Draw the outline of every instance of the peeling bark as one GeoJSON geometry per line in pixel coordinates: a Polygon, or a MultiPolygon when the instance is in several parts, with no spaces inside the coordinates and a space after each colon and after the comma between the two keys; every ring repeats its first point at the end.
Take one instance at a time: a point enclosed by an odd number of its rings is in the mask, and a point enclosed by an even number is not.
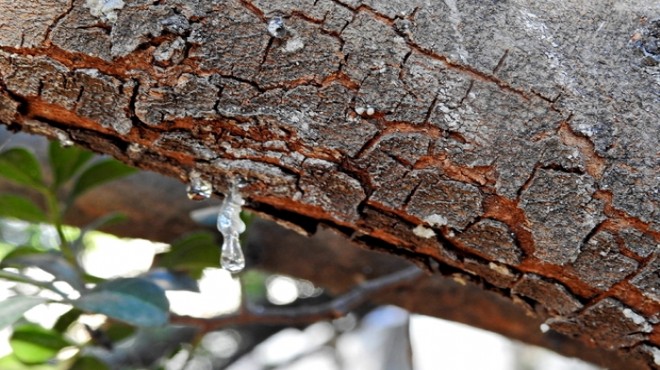
{"type": "Polygon", "coordinates": [[[660,340],[660,301],[658,297],[659,187],[657,140],[660,135],[658,92],[658,41],[660,4],[641,0],[595,4],[579,2],[455,2],[326,0],[256,1],[135,1],[116,8],[90,8],[84,1],[62,2],[50,7],[34,0],[19,8],[0,0],[0,121],[9,127],[70,140],[135,165],[186,181],[193,169],[212,181],[218,195],[227,189],[227,179],[239,175],[248,182],[243,192],[251,209],[313,231],[318,223],[338,230],[357,242],[410,259],[433,273],[457,274],[503,296],[527,305],[554,330],[630,357],[641,357],[649,369],[656,366],[660,340]],[[286,29],[284,37],[273,37],[266,31],[269,18],[282,15],[286,29]]]}

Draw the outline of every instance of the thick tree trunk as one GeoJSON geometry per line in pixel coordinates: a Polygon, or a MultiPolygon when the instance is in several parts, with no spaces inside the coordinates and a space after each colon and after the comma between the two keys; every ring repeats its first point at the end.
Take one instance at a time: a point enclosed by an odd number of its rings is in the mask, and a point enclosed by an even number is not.
{"type": "Polygon", "coordinates": [[[312,232],[319,224],[339,231],[359,243],[412,260],[432,272],[479,283],[484,288],[529,307],[548,327],[652,368],[660,363],[659,163],[657,143],[660,134],[659,73],[660,2],[655,1],[599,2],[462,2],[318,0],[260,1],[67,2],[26,2],[19,7],[9,0],[0,0],[0,121],[13,128],[74,142],[138,166],[185,180],[193,169],[203,174],[221,195],[230,179],[241,176],[249,184],[243,191],[250,208],[312,232]],[[282,15],[285,31],[274,37],[267,32],[269,20],[282,15]]]}

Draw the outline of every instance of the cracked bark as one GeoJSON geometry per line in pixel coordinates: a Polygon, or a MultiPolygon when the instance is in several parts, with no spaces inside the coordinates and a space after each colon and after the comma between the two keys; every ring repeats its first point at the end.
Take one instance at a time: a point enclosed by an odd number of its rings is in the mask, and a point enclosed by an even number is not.
{"type": "Polygon", "coordinates": [[[12,128],[57,138],[70,137],[75,143],[184,181],[193,168],[212,181],[219,196],[227,188],[227,179],[239,174],[249,183],[244,192],[251,209],[313,232],[319,224],[339,231],[358,243],[412,260],[432,273],[470,281],[522,305],[555,330],[649,368],[658,366],[660,335],[658,175],[658,65],[652,44],[657,41],[660,8],[642,0],[615,4],[495,2],[487,5],[476,2],[427,4],[421,1],[227,1],[220,4],[208,1],[127,2],[122,9],[89,9],[83,1],[61,2],[57,8],[30,1],[20,9],[0,0],[0,121],[12,128]],[[283,15],[288,35],[274,40],[266,31],[269,17],[283,15]]]}

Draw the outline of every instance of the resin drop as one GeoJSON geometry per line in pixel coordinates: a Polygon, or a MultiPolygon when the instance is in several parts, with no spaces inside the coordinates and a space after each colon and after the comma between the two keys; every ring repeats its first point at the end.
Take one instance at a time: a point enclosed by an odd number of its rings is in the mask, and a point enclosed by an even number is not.
{"type": "Polygon", "coordinates": [[[239,273],[245,268],[245,259],[240,245],[239,236],[237,233],[233,233],[224,239],[221,255],[221,264],[222,268],[232,273],[239,273]]]}
{"type": "Polygon", "coordinates": [[[59,141],[61,147],[64,148],[70,147],[74,145],[74,143],[71,139],[67,138],[60,138],[59,141]]]}
{"type": "Polygon", "coordinates": [[[269,34],[273,37],[278,38],[282,38],[286,35],[286,31],[282,17],[278,16],[271,18],[268,23],[268,27],[267,29],[269,34]]]}
{"type": "Polygon", "coordinates": [[[194,171],[189,174],[189,183],[187,187],[187,195],[189,199],[198,201],[207,199],[211,196],[213,188],[211,184],[207,181],[201,178],[200,174],[194,171]]]}
{"type": "Polygon", "coordinates": [[[223,242],[221,252],[221,259],[220,261],[222,268],[232,273],[237,273],[243,270],[245,266],[245,259],[240,244],[239,235],[246,230],[246,224],[241,220],[240,215],[241,209],[245,202],[238,191],[238,183],[233,183],[221,206],[217,221],[217,227],[223,236],[223,242]]]}
{"type": "Polygon", "coordinates": [[[57,139],[61,147],[64,148],[70,147],[74,145],[74,143],[71,138],[69,134],[65,132],[60,130],[56,130],[55,133],[57,139]]]}

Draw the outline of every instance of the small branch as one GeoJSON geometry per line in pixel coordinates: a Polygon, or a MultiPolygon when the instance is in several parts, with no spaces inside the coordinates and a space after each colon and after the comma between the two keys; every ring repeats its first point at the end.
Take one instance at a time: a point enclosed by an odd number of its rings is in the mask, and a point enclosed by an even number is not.
{"type": "Polygon", "coordinates": [[[37,287],[51,291],[62,297],[65,301],[68,300],[68,296],[63,292],[54,286],[52,282],[42,281],[36,280],[24,275],[4,270],[0,270],[0,279],[4,279],[10,281],[21,283],[29,284],[37,287]]]}
{"type": "Polygon", "coordinates": [[[322,320],[338,318],[345,315],[366,301],[377,293],[399,285],[413,281],[422,275],[423,271],[416,267],[411,267],[406,269],[362,283],[346,293],[328,302],[314,306],[280,308],[257,306],[246,306],[244,310],[237,313],[208,319],[174,315],[171,319],[171,323],[195,326],[199,327],[203,332],[208,332],[232,325],[258,324],[267,325],[293,325],[317,322],[322,320]]]}

